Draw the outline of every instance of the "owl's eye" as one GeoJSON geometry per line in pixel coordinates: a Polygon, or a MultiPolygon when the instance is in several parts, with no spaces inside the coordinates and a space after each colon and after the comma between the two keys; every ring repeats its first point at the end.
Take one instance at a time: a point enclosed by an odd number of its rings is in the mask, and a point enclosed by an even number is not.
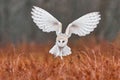
{"type": "Polygon", "coordinates": [[[65,41],[62,41],[63,44],[65,41]]]}
{"type": "Polygon", "coordinates": [[[60,43],[59,39],[58,42],[60,43]]]}

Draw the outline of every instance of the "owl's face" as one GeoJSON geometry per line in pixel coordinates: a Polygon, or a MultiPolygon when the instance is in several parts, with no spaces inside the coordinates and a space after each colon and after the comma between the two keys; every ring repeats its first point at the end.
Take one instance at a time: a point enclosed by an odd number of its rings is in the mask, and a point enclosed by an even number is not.
{"type": "Polygon", "coordinates": [[[59,47],[63,47],[67,45],[68,41],[68,39],[67,35],[63,34],[59,34],[58,36],[57,34],[56,43],[59,47]]]}

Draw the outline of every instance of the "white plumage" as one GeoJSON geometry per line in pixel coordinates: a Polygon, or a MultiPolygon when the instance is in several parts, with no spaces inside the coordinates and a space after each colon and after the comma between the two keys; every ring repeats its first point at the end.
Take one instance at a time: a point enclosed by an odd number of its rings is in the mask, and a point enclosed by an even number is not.
{"type": "Polygon", "coordinates": [[[60,49],[58,45],[54,45],[50,50],[49,53],[53,54],[57,57],[58,56],[60,56],[62,60],[62,56],[66,56],[71,54],[71,50],[70,47],[66,46],[62,49],[60,49]]]}
{"type": "Polygon", "coordinates": [[[88,34],[90,34],[90,32],[91,32],[96,28],[98,23],[99,23],[100,19],[101,19],[100,16],[99,12],[92,12],[85,15],[77,19],[68,25],[67,29],[66,29],[65,33],[62,33],[62,26],[61,22],[60,22],[54,17],[49,13],[43,9],[42,9],[38,7],[34,6],[34,8],[33,8],[31,13],[32,15],[33,20],[39,28],[40,29],[44,32],[50,32],[55,31],[57,36],[56,40],[56,44],[53,47],[49,52],[50,53],[55,55],[56,56],[60,56],[62,60],[62,56],[66,56],[71,54],[71,49],[67,46],[68,40],[68,38],[72,35],[70,34],[75,34],[79,36],[84,36],[88,34]]]}
{"type": "Polygon", "coordinates": [[[101,20],[99,12],[91,12],[93,13],[89,13],[81,17],[69,24],[66,30],[66,34],[70,36],[72,33],[75,34],[77,34],[79,36],[84,36],[88,34],[90,34],[90,32],[91,32],[96,28],[98,23],[99,23],[100,18],[101,20]]]}
{"type": "Polygon", "coordinates": [[[33,20],[40,29],[43,29],[41,30],[45,32],[49,32],[56,31],[57,33],[61,33],[62,26],[60,22],[54,17],[46,11],[38,7],[34,6],[34,8],[33,8],[31,13],[32,15],[33,20]]]}

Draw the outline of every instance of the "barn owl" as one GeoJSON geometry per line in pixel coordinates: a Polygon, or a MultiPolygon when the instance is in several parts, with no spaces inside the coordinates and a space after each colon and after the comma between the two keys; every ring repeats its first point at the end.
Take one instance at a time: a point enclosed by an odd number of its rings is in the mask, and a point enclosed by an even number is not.
{"type": "Polygon", "coordinates": [[[65,56],[66,56],[71,54],[72,52],[71,53],[71,48],[67,46],[69,36],[70,38],[71,36],[71,34],[75,34],[79,36],[84,36],[88,34],[90,34],[90,32],[91,32],[96,28],[98,23],[99,23],[100,19],[101,19],[100,16],[99,12],[92,12],[82,16],[82,17],[79,18],[75,20],[67,26],[65,33],[62,33],[62,25],[60,21],[59,21],[49,13],[43,9],[36,6],[33,6],[31,13],[32,14],[31,18],[32,16],[33,21],[39,28],[40,29],[44,32],[51,32],[55,31],[57,36],[55,45],[50,49],[49,53],[53,54],[56,58],[57,57],[59,56],[62,60],[64,55],[65,56]]]}

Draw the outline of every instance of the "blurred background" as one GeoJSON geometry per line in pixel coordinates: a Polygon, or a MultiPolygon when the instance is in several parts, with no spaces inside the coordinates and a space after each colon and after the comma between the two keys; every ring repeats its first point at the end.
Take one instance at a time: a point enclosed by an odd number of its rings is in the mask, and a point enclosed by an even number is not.
{"type": "MultiPolygon", "coordinates": [[[[56,36],[54,32],[50,33],[45,33],[38,29],[38,28],[33,22],[31,18],[31,9],[34,5],[42,8],[46,10],[63,23],[63,32],[69,23],[83,15],[84,15],[87,13],[96,11],[100,11],[101,15],[102,15],[102,19],[100,22],[100,23],[93,33],[90,35],[94,35],[98,38],[96,39],[102,39],[110,41],[114,40],[119,34],[120,30],[120,0],[0,0],[0,43],[2,44],[8,42],[18,43],[21,42],[25,41],[28,42],[39,42],[41,43],[50,41],[55,40],[55,36],[56,36]]],[[[74,35],[71,39],[78,39],[80,38],[74,35]]]]}

